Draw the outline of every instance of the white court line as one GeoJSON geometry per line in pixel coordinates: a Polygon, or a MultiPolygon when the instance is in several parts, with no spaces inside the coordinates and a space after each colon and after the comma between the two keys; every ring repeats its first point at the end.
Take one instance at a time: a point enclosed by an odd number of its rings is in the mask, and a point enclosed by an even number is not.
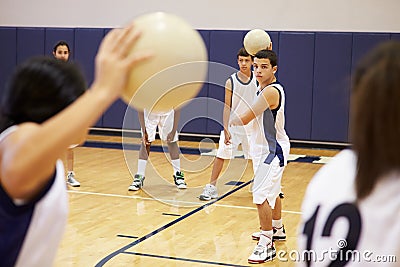
{"type": "MultiPolygon", "coordinates": [[[[82,194],[93,195],[111,197],[126,198],[133,199],[152,200],[170,203],[178,203],[185,204],[196,205],[200,206],[206,204],[206,202],[202,203],[198,202],[193,202],[174,200],[167,200],[163,199],[151,198],[136,196],[129,196],[113,194],[98,193],[92,192],[77,191],[71,190],[67,190],[67,192],[72,193],[82,194]]],[[[219,207],[234,208],[239,209],[243,209],[256,210],[256,207],[237,206],[214,203],[212,205],[219,207]]],[[[282,210],[283,213],[296,214],[302,215],[301,214],[303,213],[296,211],[294,211],[282,210]]]]}

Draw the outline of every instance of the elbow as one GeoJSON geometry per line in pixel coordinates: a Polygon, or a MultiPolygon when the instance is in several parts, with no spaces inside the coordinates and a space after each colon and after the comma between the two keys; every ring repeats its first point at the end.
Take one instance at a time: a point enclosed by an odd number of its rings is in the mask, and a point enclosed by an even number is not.
{"type": "Polygon", "coordinates": [[[33,197],[45,187],[49,180],[52,178],[55,171],[55,164],[40,164],[43,162],[33,162],[29,159],[28,161],[11,159],[6,157],[1,163],[1,171],[0,175],[1,179],[1,183],[5,191],[6,191],[10,198],[28,200],[33,197]]]}
{"type": "Polygon", "coordinates": [[[33,187],[35,184],[33,181],[34,177],[30,177],[34,174],[25,171],[16,164],[8,164],[8,166],[3,166],[6,164],[3,164],[1,174],[1,182],[4,189],[6,191],[10,198],[17,199],[28,199],[34,189],[33,187]]]}
{"type": "Polygon", "coordinates": [[[10,165],[2,167],[1,178],[1,182],[4,189],[6,191],[10,198],[23,198],[25,190],[25,186],[22,179],[20,178],[24,176],[18,168],[13,164],[10,165]]]}

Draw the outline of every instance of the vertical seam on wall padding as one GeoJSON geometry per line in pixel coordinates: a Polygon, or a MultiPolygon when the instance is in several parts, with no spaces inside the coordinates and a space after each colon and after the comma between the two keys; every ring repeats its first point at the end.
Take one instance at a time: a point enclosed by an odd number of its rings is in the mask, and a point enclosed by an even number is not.
{"type": "MultiPolygon", "coordinates": [[[[210,31],[209,34],[209,39],[208,56],[208,61],[210,64],[211,60],[211,51],[212,35],[212,31],[210,31]]],[[[209,86],[210,88],[210,67],[208,67],[207,74],[207,84],[208,82],[207,91],[207,97],[208,98],[210,91],[209,86]]],[[[204,128],[205,133],[208,133],[208,127],[209,119],[205,119],[205,130],[204,128]]],[[[206,113],[208,118],[209,110],[209,100],[207,99],[206,103],[206,108],[207,112],[206,113]]]]}
{"type": "Polygon", "coordinates": [[[43,55],[47,55],[46,54],[50,52],[46,51],[46,45],[47,41],[46,43],[47,37],[47,33],[49,28],[45,27],[44,29],[43,27],[44,35],[43,50],[43,55]]]}
{"type": "Polygon", "coordinates": [[[15,50],[16,48],[15,53],[15,67],[18,63],[17,59],[18,61],[18,27],[16,27],[15,30],[15,46],[16,46],[15,50]]]}
{"type": "Polygon", "coordinates": [[[350,54],[351,52],[350,59],[351,57],[350,67],[350,71],[349,92],[349,96],[347,100],[348,102],[349,112],[347,128],[347,140],[349,143],[350,139],[350,124],[351,116],[350,118],[351,110],[351,105],[350,107],[351,101],[352,87],[353,73],[352,68],[353,70],[353,49],[354,37],[354,33],[352,33],[351,36],[352,36],[351,41],[351,46],[350,54]]]}
{"type": "Polygon", "coordinates": [[[312,140],[313,126],[313,116],[314,100],[315,74],[316,55],[316,43],[317,33],[313,33],[314,37],[314,41],[313,56],[313,69],[312,78],[312,82],[311,87],[312,85],[311,91],[312,89],[311,100],[311,105],[310,122],[310,131],[309,140],[312,140]]]}
{"type": "Polygon", "coordinates": [[[17,67],[18,63],[18,35],[19,29],[18,27],[14,28],[16,29],[15,34],[15,44],[16,48],[15,59],[15,64],[17,67]]]}

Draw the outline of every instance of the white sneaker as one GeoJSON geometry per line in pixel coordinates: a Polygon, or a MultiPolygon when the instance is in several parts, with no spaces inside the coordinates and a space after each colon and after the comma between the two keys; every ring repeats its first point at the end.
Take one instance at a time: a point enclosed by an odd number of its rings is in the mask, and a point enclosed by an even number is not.
{"type": "Polygon", "coordinates": [[[207,184],[204,189],[203,193],[199,196],[199,199],[204,201],[208,201],[212,199],[216,199],[218,196],[218,194],[216,186],[209,184],[207,184]]]}
{"type": "Polygon", "coordinates": [[[67,177],[67,184],[73,187],[80,187],[80,183],[75,179],[74,175],[75,175],[73,171],[69,171],[71,172],[68,172],[67,177]]]}
{"type": "Polygon", "coordinates": [[[185,179],[184,177],[184,173],[180,171],[177,171],[175,175],[173,175],[174,180],[175,184],[176,185],[178,189],[186,189],[187,187],[187,186],[184,179],[185,179]]]}
{"type": "Polygon", "coordinates": [[[286,240],[286,234],[285,229],[283,224],[280,228],[274,227],[273,228],[273,241],[282,241],[286,240]]]}
{"type": "Polygon", "coordinates": [[[266,246],[262,246],[264,245],[257,244],[252,253],[248,259],[248,263],[258,264],[263,263],[267,261],[271,261],[276,255],[276,250],[274,246],[272,241],[266,246]]]}
{"type": "Polygon", "coordinates": [[[144,181],[145,177],[143,175],[135,174],[134,179],[132,183],[128,188],[129,191],[136,191],[143,187],[144,183],[144,181]]]}
{"type": "MultiPolygon", "coordinates": [[[[286,240],[286,235],[284,225],[281,225],[283,226],[279,228],[273,227],[273,241],[282,241],[286,240]]],[[[252,235],[252,239],[258,241],[260,238],[261,233],[259,230],[258,232],[254,232],[252,235]]]]}

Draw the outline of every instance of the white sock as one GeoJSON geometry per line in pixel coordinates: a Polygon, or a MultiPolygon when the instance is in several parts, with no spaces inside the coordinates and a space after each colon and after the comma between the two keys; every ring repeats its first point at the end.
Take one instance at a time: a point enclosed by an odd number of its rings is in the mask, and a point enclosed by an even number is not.
{"type": "Polygon", "coordinates": [[[272,220],[272,225],[274,228],[278,228],[278,229],[282,227],[283,223],[282,225],[282,219],[278,219],[280,220],[272,220]]]}
{"type": "Polygon", "coordinates": [[[175,172],[180,172],[180,159],[178,158],[179,159],[171,160],[171,161],[173,168],[174,175],[177,173],[175,172]]]}
{"type": "Polygon", "coordinates": [[[265,231],[261,230],[261,233],[260,238],[258,244],[265,246],[268,246],[266,245],[272,242],[273,230],[265,231]]]}
{"type": "Polygon", "coordinates": [[[138,162],[138,167],[137,174],[145,176],[145,172],[147,163],[147,160],[139,159],[138,162]]]}

